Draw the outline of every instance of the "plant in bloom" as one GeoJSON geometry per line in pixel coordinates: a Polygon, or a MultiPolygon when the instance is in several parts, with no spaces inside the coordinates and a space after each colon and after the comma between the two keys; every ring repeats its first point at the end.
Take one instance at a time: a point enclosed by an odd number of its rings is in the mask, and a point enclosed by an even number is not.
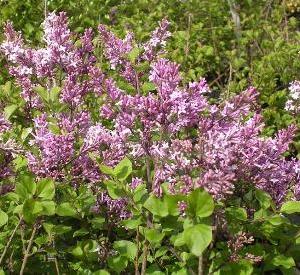
{"type": "MultiPolygon", "coordinates": [[[[262,191],[275,202],[278,209],[287,199],[300,200],[299,160],[285,157],[296,131],[296,127],[292,125],[280,131],[274,137],[263,137],[262,132],[264,125],[258,102],[258,92],[253,86],[228,100],[210,104],[211,92],[204,78],[186,84],[179,65],[169,60],[163,50],[169,35],[167,19],[163,19],[145,43],[139,44],[129,31],[124,39],[116,37],[106,26],[100,25],[98,29],[106,63],[98,56],[92,30],[88,29],[76,40],[76,35],[69,30],[66,14],[62,12],[58,14],[51,13],[43,24],[44,32],[42,48],[30,48],[9,22],[5,27],[5,38],[0,48],[9,63],[9,70],[21,92],[26,127],[32,128],[29,142],[18,145],[27,161],[29,171],[40,181],[50,178],[61,185],[70,186],[78,191],[86,187],[94,196],[90,210],[96,215],[103,215],[107,225],[107,238],[112,238],[112,228],[125,220],[133,218],[140,209],[136,204],[145,194],[149,196],[144,206],[154,215],[165,217],[173,212],[164,205],[156,209],[152,207],[157,203],[168,203],[170,196],[177,200],[173,206],[178,212],[181,219],[187,219],[184,229],[192,231],[186,237],[185,243],[194,255],[202,255],[187,237],[200,230],[212,230],[205,224],[188,226],[192,203],[203,197],[209,201],[211,195],[216,203],[227,204],[234,198],[242,198],[257,189],[262,191]],[[139,195],[144,185],[147,191],[139,195]],[[125,182],[130,173],[131,180],[125,182]]],[[[230,260],[234,262],[243,258],[239,253],[245,246],[253,244],[254,238],[241,231],[237,238],[231,238],[228,242],[232,253],[230,260]]],[[[155,230],[153,217],[147,214],[147,224],[144,234],[145,238],[155,230]]],[[[65,214],[64,210],[70,203],[66,202],[57,211],[58,216],[78,217],[78,210],[65,214]]],[[[262,261],[262,256],[247,252],[244,258],[257,265],[262,261]]],[[[4,135],[14,126],[2,117],[0,131],[4,135]]],[[[15,148],[6,148],[4,166],[12,160],[15,148]]],[[[297,100],[299,82],[291,84],[292,99],[297,100]]],[[[209,217],[213,212],[203,213],[196,208],[198,218],[209,217]]],[[[8,169],[1,168],[1,179],[13,173],[8,169]]],[[[291,104],[287,102],[288,110],[296,110],[291,104]]],[[[145,244],[146,254],[151,238],[145,244]]],[[[110,251],[104,258],[115,254],[110,251]]],[[[220,214],[223,218],[228,211],[220,214]]],[[[135,264],[139,267],[138,258],[135,264]]]]}
{"type": "MultiPolygon", "coordinates": [[[[91,30],[86,30],[80,38],[78,45],[73,42],[74,35],[69,30],[65,13],[56,14],[51,13],[43,24],[45,47],[38,49],[33,49],[25,45],[20,34],[15,31],[9,22],[5,28],[6,38],[0,48],[10,62],[9,72],[16,78],[25,102],[30,106],[34,124],[33,139],[29,143],[38,149],[37,153],[27,152],[29,167],[39,177],[50,176],[57,180],[83,181],[89,183],[97,182],[106,177],[97,168],[97,163],[88,155],[93,153],[102,164],[113,166],[126,156],[130,157],[138,168],[148,159],[154,173],[152,178],[143,178],[149,183],[149,190],[159,196],[162,192],[161,184],[167,182],[172,192],[186,194],[198,187],[202,187],[209,191],[216,199],[222,199],[235,193],[248,190],[251,185],[269,192],[277,202],[283,201],[287,194],[299,188],[298,161],[294,159],[286,160],[283,155],[292,139],[296,129],[292,126],[285,130],[281,130],[274,138],[261,137],[263,122],[256,103],[258,92],[252,87],[231,99],[217,104],[209,104],[207,97],[211,92],[204,79],[184,85],[179,65],[161,56],[161,50],[169,36],[168,22],[165,18],[153,33],[149,41],[143,44],[134,58],[130,57],[137,45],[131,32],[123,39],[118,38],[103,25],[99,26],[100,38],[104,46],[104,54],[113,70],[118,71],[122,79],[135,88],[131,94],[118,86],[117,82],[102,71],[94,54],[93,35],[91,30]],[[42,88],[51,96],[60,98],[58,104],[60,111],[49,115],[49,108],[36,90],[42,88]],[[92,97],[97,104],[94,108],[98,110],[97,119],[93,119],[88,107],[92,97]],[[148,66],[149,75],[139,69],[140,65],[148,66]],[[50,130],[50,124],[55,124],[56,132],[50,130]],[[81,170],[75,169],[76,163],[80,163],[81,170]],[[151,85],[151,92],[142,88],[151,85]],[[58,93],[55,89],[59,84],[58,93]]],[[[298,81],[291,84],[291,98],[296,99],[298,81]]]]}

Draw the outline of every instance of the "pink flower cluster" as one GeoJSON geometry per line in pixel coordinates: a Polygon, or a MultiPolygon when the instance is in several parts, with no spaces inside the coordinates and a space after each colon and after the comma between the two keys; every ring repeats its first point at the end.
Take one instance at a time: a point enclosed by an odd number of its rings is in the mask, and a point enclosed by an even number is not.
{"type": "MultiPolygon", "coordinates": [[[[31,108],[36,108],[44,114],[34,119],[34,138],[31,142],[35,149],[27,153],[30,169],[40,177],[51,176],[62,181],[66,180],[78,183],[95,183],[105,178],[91,155],[95,156],[105,165],[114,166],[127,155],[132,160],[137,170],[141,168],[149,158],[153,167],[152,190],[157,196],[162,194],[161,184],[167,182],[172,192],[187,193],[196,188],[204,187],[218,200],[235,193],[244,192],[255,186],[269,192],[279,204],[290,191],[299,200],[299,162],[295,159],[286,159],[282,154],[286,152],[296,130],[293,126],[281,131],[274,138],[262,136],[263,122],[256,103],[258,92],[252,87],[227,101],[216,104],[209,104],[210,90],[204,79],[184,85],[179,65],[165,58],[161,58],[160,53],[170,35],[168,31],[168,22],[165,18],[152,34],[150,40],[141,45],[137,58],[133,62],[129,55],[138,45],[130,32],[124,39],[118,38],[104,26],[99,26],[100,35],[104,46],[104,54],[116,74],[135,88],[135,92],[128,92],[118,87],[117,81],[103,73],[97,62],[94,52],[93,37],[91,30],[87,30],[80,38],[80,43],[74,43],[74,36],[68,28],[66,15],[62,12],[57,15],[53,13],[43,23],[45,48],[32,49],[24,45],[21,35],[15,31],[9,22],[5,28],[6,38],[0,47],[10,63],[10,72],[16,79],[22,90],[22,96],[31,108]],[[42,85],[51,94],[54,87],[62,87],[59,96],[62,111],[51,114],[35,91],[36,85],[42,85]],[[145,92],[141,88],[145,84],[155,85],[151,92],[145,92]],[[138,65],[147,63],[149,67],[142,72],[136,69],[138,65]],[[55,133],[51,130],[53,125],[57,128],[55,133]]],[[[113,204],[106,193],[102,193],[97,205],[119,210],[127,203],[123,199],[113,204]]],[[[145,175],[144,179],[134,178],[131,184],[133,189],[143,181],[149,181],[145,175]]]]}

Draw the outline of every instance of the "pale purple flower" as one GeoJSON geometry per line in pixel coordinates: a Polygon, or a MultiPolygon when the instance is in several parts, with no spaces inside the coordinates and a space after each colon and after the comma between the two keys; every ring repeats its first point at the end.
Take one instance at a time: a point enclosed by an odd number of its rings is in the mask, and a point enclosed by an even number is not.
{"type": "Polygon", "coordinates": [[[0,115],[0,134],[5,132],[11,128],[11,126],[10,122],[6,120],[6,118],[2,115],[0,115]]]}
{"type": "Polygon", "coordinates": [[[184,217],[186,216],[187,203],[184,201],[179,201],[178,204],[179,211],[181,216],[184,217]]]}
{"type": "Polygon", "coordinates": [[[294,113],[298,113],[300,110],[300,81],[297,81],[297,80],[290,83],[288,97],[289,98],[286,103],[285,108],[286,110],[291,112],[294,113]]]}
{"type": "Polygon", "coordinates": [[[137,188],[137,187],[143,183],[143,179],[137,177],[133,177],[135,178],[132,178],[132,180],[130,184],[130,188],[133,190],[137,188]]]}
{"type": "Polygon", "coordinates": [[[171,36],[171,34],[168,30],[170,23],[165,17],[160,23],[159,21],[159,26],[153,31],[150,38],[147,42],[143,44],[144,52],[142,56],[143,60],[151,61],[157,56],[155,55],[159,54],[163,52],[157,52],[158,48],[164,48],[166,44],[166,40],[171,36]]]}

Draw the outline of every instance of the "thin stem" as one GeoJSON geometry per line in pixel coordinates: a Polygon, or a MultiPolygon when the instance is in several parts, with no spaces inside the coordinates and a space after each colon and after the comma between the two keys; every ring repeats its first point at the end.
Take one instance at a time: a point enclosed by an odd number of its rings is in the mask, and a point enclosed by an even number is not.
{"type": "Polygon", "coordinates": [[[20,271],[20,275],[23,275],[24,273],[25,268],[29,257],[30,256],[30,252],[33,242],[33,240],[35,236],[37,229],[37,225],[35,225],[32,232],[27,248],[25,252],[24,258],[23,259],[22,266],[20,271]]]}
{"type": "Polygon", "coordinates": [[[9,260],[8,268],[11,273],[13,273],[14,269],[13,268],[13,261],[14,251],[16,250],[13,249],[11,254],[9,260]]]}
{"type": "Polygon", "coordinates": [[[57,275],[60,275],[59,267],[57,257],[55,257],[54,260],[56,271],[57,275]]]}
{"type": "Polygon", "coordinates": [[[148,250],[148,241],[146,241],[144,245],[143,254],[142,266],[141,271],[141,275],[145,275],[147,262],[148,250]]]}
{"type": "Polygon", "coordinates": [[[284,9],[284,21],[285,25],[284,28],[286,41],[289,42],[289,36],[288,21],[286,9],[286,2],[285,0],[283,1],[284,9]]]}
{"type": "Polygon", "coordinates": [[[0,260],[0,267],[1,265],[3,260],[11,243],[13,239],[18,228],[19,227],[22,220],[22,219],[21,217],[18,223],[14,229],[5,247],[3,252],[2,253],[0,260]]]}
{"type": "MultiPolygon", "coordinates": [[[[56,274],[59,275],[60,275],[60,272],[58,262],[58,257],[56,256],[55,255],[54,260],[56,270],[56,274]]],[[[53,245],[53,249],[55,249],[55,240],[53,240],[52,245],[53,245]]]]}
{"type": "Polygon", "coordinates": [[[151,174],[150,164],[150,160],[148,156],[146,158],[146,172],[147,176],[146,174],[147,178],[147,187],[149,194],[152,190],[151,174]]]}
{"type": "Polygon", "coordinates": [[[188,56],[190,48],[190,39],[191,23],[191,15],[192,17],[191,13],[188,13],[188,25],[187,29],[186,44],[184,50],[185,54],[184,61],[184,65],[187,65],[188,56]]]}
{"type": "Polygon", "coordinates": [[[46,20],[47,16],[47,0],[44,0],[44,17],[46,20]]]}
{"type": "Polygon", "coordinates": [[[21,225],[20,232],[22,243],[22,253],[24,254],[26,250],[25,244],[24,233],[24,229],[21,225]]]}
{"type": "Polygon", "coordinates": [[[140,274],[139,271],[139,226],[137,229],[136,235],[137,251],[135,259],[135,275],[139,275],[140,274]]]}
{"type": "Polygon", "coordinates": [[[227,1],[230,9],[231,17],[232,15],[232,20],[234,24],[235,30],[235,34],[238,42],[238,46],[240,44],[241,30],[240,15],[239,17],[238,9],[237,5],[234,0],[229,0],[227,1]]]}
{"type": "Polygon", "coordinates": [[[201,254],[198,259],[198,275],[203,275],[203,257],[201,254]]]}
{"type": "Polygon", "coordinates": [[[135,81],[137,94],[140,95],[140,87],[138,74],[135,70],[135,81]]]}

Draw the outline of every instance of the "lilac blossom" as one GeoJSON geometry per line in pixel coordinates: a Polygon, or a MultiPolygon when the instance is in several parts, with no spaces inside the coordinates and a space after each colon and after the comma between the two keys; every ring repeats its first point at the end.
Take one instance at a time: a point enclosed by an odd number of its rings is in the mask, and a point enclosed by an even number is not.
{"type": "Polygon", "coordinates": [[[48,124],[46,115],[43,115],[35,119],[35,133],[33,134],[35,138],[32,142],[32,145],[37,145],[40,152],[40,156],[34,156],[31,152],[27,153],[28,160],[30,169],[39,176],[49,176],[58,179],[63,176],[63,168],[71,159],[74,153],[73,142],[74,144],[74,138],[71,134],[61,135],[51,133],[48,128],[48,124]]]}
{"type": "Polygon", "coordinates": [[[99,25],[98,27],[105,49],[104,53],[106,57],[109,61],[111,66],[111,69],[115,70],[119,67],[121,75],[128,81],[136,85],[136,73],[130,62],[126,57],[133,49],[133,42],[134,38],[132,33],[128,32],[123,40],[116,37],[113,33],[109,31],[107,27],[103,25],[99,25]]]}
{"type": "Polygon", "coordinates": [[[127,219],[131,216],[131,214],[126,208],[127,204],[127,200],[122,198],[121,199],[117,199],[115,200],[110,198],[110,197],[107,193],[103,192],[102,193],[98,195],[97,199],[96,204],[93,208],[93,211],[97,213],[102,213],[107,217],[108,221],[112,222],[113,221],[118,221],[122,220],[127,219]]]}
{"type": "Polygon", "coordinates": [[[0,134],[5,132],[11,128],[11,123],[5,119],[6,118],[2,115],[0,115],[0,134]]]}
{"type": "Polygon", "coordinates": [[[164,48],[166,44],[166,40],[171,36],[171,34],[168,30],[170,23],[165,17],[160,23],[159,21],[159,26],[153,31],[149,40],[143,45],[144,51],[142,57],[144,60],[151,61],[158,55],[156,54],[161,54],[162,52],[156,53],[158,47],[164,48]]]}
{"type": "Polygon", "coordinates": [[[287,111],[291,111],[293,113],[299,113],[300,109],[299,101],[300,99],[300,81],[295,80],[297,81],[292,82],[289,87],[289,91],[288,98],[289,98],[286,103],[285,108],[287,111]]]}
{"type": "Polygon", "coordinates": [[[141,178],[135,177],[134,177],[131,182],[130,184],[130,188],[133,190],[137,188],[137,187],[143,183],[143,180],[141,178]]]}
{"type": "MultiPolygon", "coordinates": [[[[251,87],[232,98],[212,105],[207,98],[211,91],[203,77],[198,81],[185,84],[181,75],[179,65],[165,58],[159,58],[160,50],[169,36],[167,20],[163,20],[157,29],[153,32],[149,41],[143,44],[143,51],[134,62],[138,65],[146,60],[150,63],[149,72],[137,73],[127,56],[137,45],[131,32],[123,39],[118,38],[104,26],[100,25],[99,30],[104,47],[104,54],[113,69],[135,89],[129,93],[118,86],[118,81],[104,73],[98,65],[94,54],[93,33],[89,28],[79,37],[80,43],[76,43],[74,36],[69,30],[65,13],[52,14],[44,21],[44,48],[32,49],[26,46],[19,33],[15,31],[9,22],[5,28],[5,39],[0,48],[10,63],[10,72],[21,89],[21,93],[28,106],[39,109],[39,115],[33,111],[33,138],[30,142],[31,147],[26,154],[30,170],[39,177],[52,177],[57,180],[80,184],[87,184],[97,191],[98,199],[93,211],[99,212],[104,211],[112,219],[129,217],[126,197],[114,201],[99,187],[107,177],[99,171],[98,164],[91,155],[96,156],[97,161],[111,167],[116,165],[126,156],[133,160],[136,170],[143,166],[147,160],[153,170],[151,174],[151,192],[162,196],[162,184],[167,183],[172,193],[187,194],[196,188],[203,187],[217,200],[223,200],[232,195],[242,195],[252,188],[259,188],[268,192],[280,205],[291,191],[296,199],[300,199],[300,165],[297,159],[286,159],[284,155],[296,132],[296,128],[291,126],[271,137],[262,137],[263,121],[257,102],[258,94],[256,89],[251,87]],[[34,91],[37,87],[37,81],[50,94],[53,87],[60,87],[58,104],[63,108],[50,116],[47,104],[42,104],[41,99],[34,91]],[[141,93],[139,87],[148,81],[154,84],[154,90],[141,93]]],[[[149,181],[146,174],[138,177],[134,174],[127,184],[133,190],[143,183],[149,181]]],[[[295,81],[291,86],[291,100],[297,100],[300,84],[295,81]]],[[[10,126],[2,119],[2,132],[10,126]]],[[[184,215],[185,204],[180,205],[181,214],[184,215]]]]}

